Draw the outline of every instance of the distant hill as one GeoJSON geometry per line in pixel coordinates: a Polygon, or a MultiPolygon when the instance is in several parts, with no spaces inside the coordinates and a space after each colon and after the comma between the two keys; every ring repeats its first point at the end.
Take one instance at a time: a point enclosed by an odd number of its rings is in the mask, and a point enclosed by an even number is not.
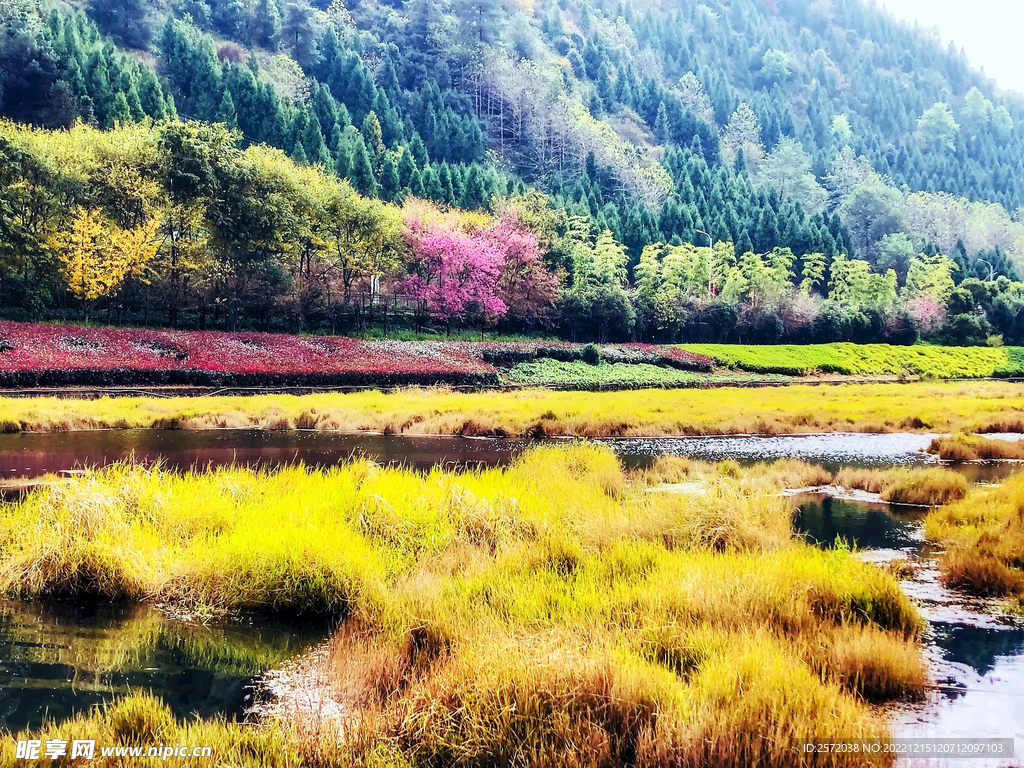
{"type": "Polygon", "coordinates": [[[4,115],[53,127],[80,117],[101,124],[171,113],[237,125],[248,139],[281,147],[299,160],[332,166],[363,192],[392,199],[403,190],[468,207],[486,206],[493,195],[534,185],[627,243],[634,261],[646,242],[699,241],[703,233],[757,250],[789,245],[795,251],[852,252],[899,266],[907,244],[890,236],[905,232],[918,248],[933,246],[969,267],[979,255],[1005,273],[1024,260],[1024,232],[1009,215],[1024,203],[1024,102],[1001,92],[959,54],[862,0],[678,0],[592,3],[578,0],[353,0],[349,3],[299,0],[90,0],[82,7],[89,21],[32,0],[1,0],[5,29],[0,64],[4,115]],[[374,161],[383,147],[403,149],[391,163],[374,161]]]}

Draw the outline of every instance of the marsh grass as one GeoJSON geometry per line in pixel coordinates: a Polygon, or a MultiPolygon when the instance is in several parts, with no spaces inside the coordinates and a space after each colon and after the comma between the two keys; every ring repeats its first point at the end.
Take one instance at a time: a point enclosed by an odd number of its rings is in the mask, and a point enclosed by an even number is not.
{"type": "Polygon", "coordinates": [[[643,390],[630,393],[523,391],[462,393],[441,389],[412,389],[389,393],[371,392],[188,398],[102,398],[91,400],[56,398],[0,398],[0,418],[6,431],[68,431],[108,428],[210,429],[215,428],[308,429],[402,434],[539,436],[560,435],[588,437],[713,434],[775,434],[844,431],[876,432],[913,431],[975,432],[1005,425],[1007,413],[1024,411],[1024,393],[1015,385],[1000,382],[869,384],[812,387],[794,386],[757,389],[724,388],[711,390],[643,390]]]}
{"type": "MultiPolygon", "coordinates": [[[[15,757],[16,739],[36,738],[44,740],[59,739],[71,742],[77,739],[96,740],[96,758],[87,764],[101,766],[120,766],[129,765],[155,766],[185,762],[181,758],[165,762],[158,758],[100,757],[98,746],[126,745],[147,747],[159,745],[211,746],[212,757],[187,758],[188,764],[208,768],[225,764],[245,768],[280,768],[312,763],[317,751],[327,757],[331,747],[323,745],[314,750],[310,744],[302,744],[287,727],[248,727],[218,719],[183,723],[176,720],[168,707],[150,695],[143,693],[132,693],[105,707],[81,714],[58,725],[52,723],[33,732],[25,732],[0,740],[0,767],[11,768],[27,764],[15,757]]],[[[45,758],[34,764],[44,766],[65,765],[67,760],[49,760],[45,758]]],[[[347,766],[343,760],[325,761],[321,764],[347,766]]]]}
{"type": "Polygon", "coordinates": [[[169,722],[144,700],[55,729],[121,733],[157,728],[164,739],[219,744],[221,765],[284,764],[264,753],[271,746],[302,764],[597,766],[857,765],[846,756],[811,760],[797,745],[834,736],[886,737],[889,727],[868,702],[920,697],[925,668],[917,644],[922,621],[891,575],[840,550],[824,552],[792,537],[790,504],[777,494],[780,486],[822,471],[788,462],[746,470],[665,459],[646,473],[626,474],[609,448],[585,445],[534,447],[505,469],[419,473],[357,461],[320,473],[297,467],[270,473],[233,469],[185,476],[126,464],[72,479],[62,488],[42,488],[0,513],[0,586],[14,595],[139,595],[208,614],[251,608],[348,617],[329,649],[323,684],[344,701],[351,717],[330,735],[320,721],[273,733],[215,723],[187,726],[169,722]],[[707,493],[697,496],[648,492],[652,483],[681,476],[702,484],[707,493]]]}
{"type": "Polygon", "coordinates": [[[1015,443],[1001,440],[995,440],[973,435],[962,434],[934,439],[927,449],[929,453],[936,454],[943,460],[960,463],[978,461],[1024,460],[1024,441],[1015,443]]]}
{"type": "Polygon", "coordinates": [[[964,476],[957,472],[939,467],[921,468],[893,468],[887,469],[865,468],[844,468],[836,475],[834,483],[842,487],[856,489],[879,494],[883,500],[891,503],[924,506],[945,505],[964,498],[968,492],[968,484],[964,476]]]}
{"type": "Polygon", "coordinates": [[[993,488],[977,488],[962,502],[932,511],[926,519],[925,528],[927,536],[944,544],[947,550],[939,562],[944,583],[982,596],[1003,597],[1012,596],[1024,603],[1024,477],[1016,476],[993,488]]]}

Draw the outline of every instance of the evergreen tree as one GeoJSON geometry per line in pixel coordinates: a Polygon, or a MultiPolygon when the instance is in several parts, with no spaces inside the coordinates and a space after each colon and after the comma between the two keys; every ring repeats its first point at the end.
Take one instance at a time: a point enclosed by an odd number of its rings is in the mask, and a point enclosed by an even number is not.
{"type": "Polygon", "coordinates": [[[405,146],[401,153],[397,165],[397,169],[400,185],[404,188],[410,188],[413,174],[418,172],[417,164],[409,148],[405,146]]]}
{"type": "Polygon", "coordinates": [[[87,13],[101,31],[112,36],[120,45],[130,48],[142,49],[147,47],[152,37],[152,32],[145,18],[147,9],[145,0],[119,0],[116,4],[106,0],[88,0],[87,13]]]}
{"type": "Polygon", "coordinates": [[[350,171],[348,175],[352,182],[355,189],[361,194],[368,196],[375,196],[378,188],[369,153],[362,135],[357,135],[351,140],[350,171]]]}
{"type": "Polygon", "coordinates": [[[224,124],[230,130],[237,128],[238,122],[234,102],[230,91],[225,89],[223,93],[217,113],[216,121],[224,124]]]}
{"type": "Polygon", "coordinates": [[[178,7],[179,14],[183,17],[187,15],[191,18],[194,24],[202,29],[207,29],[211,26],[212,20],[212,14],[210,4],[204,0],[182,0],[178,7]]]}
{"type": "Polygon", "coordinates": [[[117,92],[113,99],[111,108],[107,114],[105,122],[106,127],[111,128],[117,125],[130,122],[132,121],[132,114],[126,97],[123,92],[117,92]]]}
{"type": "Polygon", "coordinates": [[[259,0],[256,6],[255,17],[255,43],[269,49],[276,49],[281,31],[281,20],[276,0],[259,0]]]}
{"type": "Polygon", "coordinates": [[[283,45],[290,50],[292,57],[304,68],[310,67],[315,63],[317,54],[316,35],[314,24],[314,11],[307,0],[288,0],[285,6],[283,22],[280,29],[280,40],[283,45]]]}
{"type": "Polygon", "coordinates": [[[366,116],[362,123],[360,131],[366,146],[367,150],[371,153],[374,165],[378,164],[382,158],[385,150],[381,126],[376,114],[371,110],[366,116]]]}
{"type": "Polygon", "coordinates": [[[379,180],[379,196],[386,201],[396,201],[400,195],[400,191],[402,187],[397,169],[390,152],[385,152],[383,158],[379,180]]]}

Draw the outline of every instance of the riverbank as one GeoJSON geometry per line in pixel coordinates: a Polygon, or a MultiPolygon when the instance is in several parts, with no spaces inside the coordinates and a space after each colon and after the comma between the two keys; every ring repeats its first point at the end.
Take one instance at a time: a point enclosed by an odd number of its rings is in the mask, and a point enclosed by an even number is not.
{"type": "Polygon", "coordinates": [[[796,386],[751,390],[732,388],[705,390],[641,390],[627,394],[606,392],[556,392],[545,390],[458,392],[439,388],[298,395],[273,394],[247,396],[103,398],[88,400],[53,397],[0,399],[0,431],[73,431],[95,429],[195,429],[250,428],[274,430],[309,429],[331,431],[418,435],[507,436],[570,436],[581,437],[812,433],[823,432],[1024,432],[1024,388],[1008,382],[919,382],[907,384],[862,384],[812,388],[796,386]]]}
{"type": "Polygon", "coordinates": [[[290,469],[270,474],[234,469],[198,475],[169,475],[128,466],[79,476],[32,493],[24,502],[0,508],[0,583],[7,592],[26,596],[129,597],[157,600],[198,615],[250,608],[345,617],[322,681],[353,708],[339,748],[324,749],[317,728],[295,722],[270,729],[211,724],[177,725],[153,701],[136,697],[105,712],[44,729],[40,738],[90,733],[115,741],[148,733],[155,741],[214,744],[217,763],[409,766],[507,764],[529,744],[525,765],[561,764],[560,756],[573,755],[577,765],[859,765],[846,756],[807,758],[796,745],[833,737],[838,726],[847,737],[885,738],[889,728],[871,702],[921,698],[926,680],[918,640],[922,621],[891,575],[843,551],[824,552],[793,536],[790,505],[778,492],[823,480],[820,469],[792,462],[743,470],[731,461],[717,466],[663,458],[648,470],[626,473],[609,449],[591,446],[533,448],[504,470],[418,473],[355,461],[327,472],[290,469]],[[699,483],[700,494],[650,493],[659,484],[699,483]]]}

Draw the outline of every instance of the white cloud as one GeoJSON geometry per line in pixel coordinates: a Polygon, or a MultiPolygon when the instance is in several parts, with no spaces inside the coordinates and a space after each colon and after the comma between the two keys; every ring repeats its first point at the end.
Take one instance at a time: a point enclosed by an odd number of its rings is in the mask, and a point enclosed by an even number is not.
{"type": "Polygon", "coordinates": [[[884,5],[898,18],[929,28],[937,25],[944,46],[952,39],[957,47],[963,47],[973,68],[984,67],[987,75],[995,80],[1000,88],[1011,89],[1024,93],[1024,57],[1021,53],[1020,35],[1024,25],[1024,2],[1018,0],[896,0],[884,0],[884,5]]]}

